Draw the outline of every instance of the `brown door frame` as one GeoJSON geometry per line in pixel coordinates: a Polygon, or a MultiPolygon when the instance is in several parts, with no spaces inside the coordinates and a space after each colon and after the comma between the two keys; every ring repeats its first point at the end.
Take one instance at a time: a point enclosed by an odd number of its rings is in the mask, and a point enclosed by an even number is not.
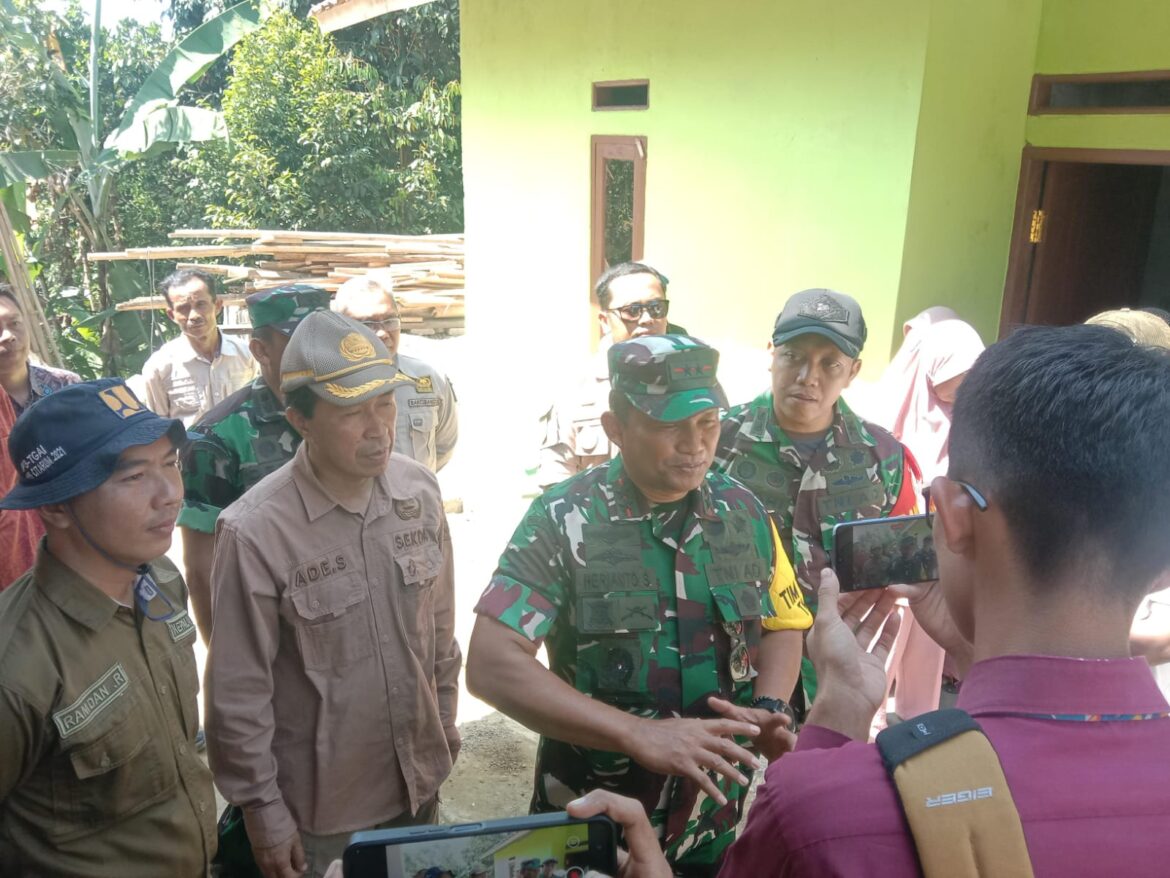
{"type": "Polygon", "coordinates": [[[604,163],[606,159],[632,160],[634,164],[634,198],[632,224],[632,260],[637,261],[643,259],[645,226],[645,192],[647,149],[647,137],[641,136],[592,135],[591,140],[591,223],[590,284],[592,339],[595,347],[600,335],[598,319],[599,307],[592,288],[605,269],[605,200],[606,196],[604,163]]]}
{"type": "Polygon", "coordinates": [[[999,335],[1001,338],[1024,321],[1027,311],[1029,290],[1035,247],[1029,240],[1033,211],[1040,208],[1045,170],[1049,162],[1170,166],[1170,150],[1112,149],[1037,147],[1028,145],[1023,148],[1015,212],[1002,305],[999,335]]]}

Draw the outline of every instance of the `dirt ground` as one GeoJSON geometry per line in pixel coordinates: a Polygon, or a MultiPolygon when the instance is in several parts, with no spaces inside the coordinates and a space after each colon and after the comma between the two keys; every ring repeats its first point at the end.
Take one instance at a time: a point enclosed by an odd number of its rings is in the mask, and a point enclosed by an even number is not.
{"type": "Polygon", "coordinates": [[[527,814],[532,791],[532,783],[538,735],[500,713],[493,712],[480,719],[459,725],[464,744],[452,772],[441,788],[440,823],[460,823],[527,814]]]}

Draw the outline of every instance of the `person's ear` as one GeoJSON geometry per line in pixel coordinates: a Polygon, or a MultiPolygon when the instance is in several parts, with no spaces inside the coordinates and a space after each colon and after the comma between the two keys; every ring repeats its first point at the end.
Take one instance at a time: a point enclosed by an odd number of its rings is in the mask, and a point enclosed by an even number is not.
{"type": "Polygon", "coordinates": [[[848,379],[845,386],[848,387],[859,373],[862,365],[862,360],[859,358],[855,358],[853,362],[848,379]]]}
{"type": "Polygon", "coordinates": [[[178,323],[173,308],[168,305],[165,310],[167,317],[173,322],[178,323]]]}
{"type": "Polygon", "coordinates": [[[975,538],[975,516],[979,514],[979,510],[970,495],[957,483],[945,477],[936,477],[931,484],[931,498],[935,507],[935,514],[941,526],[942,539],[946,547],[952,554],[969,557],[973,554],[975,538]]]}
{"type": "Polygon", "coordinates": [[[38,508],[38,512],[47,529],[65,530],[73,526],[73,520],[65,504],[48,504],[38,508]]]}
{"type": "Polygon", "coordinates": [[[263,367],[267,367],[269,363],[268,349],[266,344],[258,337],[252,337],[249,341],[249,349],[254,359],[263,367]]]}
{"type": "Polygon", "coordinates": [[[604,338],[610,335],[610,326],[608,313],[604,310],[600,310],[598,313],[600,337],[604,338]]]}
{"type": "Polygon", "coordinates": [[[223,301],[216,296],[213,300],[213,313],[218,317],[222,311],[224,306],[223,301]]]}
{"type": "Polygon", "coordinates": [[[289,423],[303,439],[309,440],[311,431],[310,424],[310,420],[303,415],[299,410],[292,406],[288,406],[285,411],[285,416],[289,423]]]}
{"type": "Polygon", "coordinates": [[[624,426],[616,415],[611,411],[606,411],[601,414],[601,424],[609,440],[620,449],[623,445],[624,433],[624,426]]]}

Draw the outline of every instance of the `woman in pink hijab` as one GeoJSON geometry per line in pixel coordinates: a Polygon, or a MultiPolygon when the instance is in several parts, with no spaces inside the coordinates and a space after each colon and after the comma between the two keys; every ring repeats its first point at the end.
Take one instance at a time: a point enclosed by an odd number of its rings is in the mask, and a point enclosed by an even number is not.
{"type": "MultiPolygon", "coordinates": [[[[878,386],[884,409],[875,413],[876,419],[907,446],[920,464],[926,485],[937,476],[947,474],[949,437],[953,404],[959,385],[985,347],[976,330],[960,319],[954,311],[942,306],[929,308],[905,323],[903,344],[887,368],[878,386]]],[[[903,719],[938,708],[945,653],[917,624],[910,613],[905,620],[889,660],[887,675],[891,684],[895,683],[895,711],[903,719]]]]}

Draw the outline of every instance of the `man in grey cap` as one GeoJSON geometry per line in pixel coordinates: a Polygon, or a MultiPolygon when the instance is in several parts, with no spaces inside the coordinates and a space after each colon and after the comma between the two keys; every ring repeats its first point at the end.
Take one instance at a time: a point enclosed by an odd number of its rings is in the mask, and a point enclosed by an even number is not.
{"type": "Polygon", "coordinates": [[[147,878],[160,875],[204,878],[216,847],[215,800],[210,775],[195,749],[198,681],[193,650],[196,629],[186,610],[186,591],[180,574],[166,558],[182,494],[177,455],[187,437],[180,421],[161,418],[145,408],[120,379],[105,379],[68,386],[33,404],[17,423],[7,443],[21,477],[0,504],[1,509],[35,509],[47,528],[33,567],[0,596],[0,875],[57,878],[105,875],[147,878]]]}
{"type": "MultiPolygon", "coordinates": [[[[887,431],[856,416],[840,396],[860,371],[860,354],[868,333],[859,303],[850,296],[828,289],[809,289],[791,296],[776,320],[772,337],[772,388],[749,402],[732,407],[724,416],[713,467],[745,484],[763,502],[773,520],[813,612],[821,573],[828,565],[834,525],[841,522],[906,514],[916,511],[920,473],[909,452],[887,431]]],[[[808,705],[816,689],[811,662],[804,660],[802,696],[808,705]]]]}
{"type": "Polygon", "coordinates": [[[386,347],[369,328],[332,311],[309,314],[297,327],[282,357],[281,380],[289,420],[304,439],[292,461],[258,483],[219,517],[212,577],[215,599],[207,674],[209,756],[219,789],[229,801],[240,806],[256,860],[266,878],[290,878],[304,870],[320,878],[356,830],[436,821],[438,788],[449,772],[460,743],[455,723],[460,651],[453,634],[454,608],[451,545],[437,482],[427,467],[392,451],[396,416],[394,389],[402,380],[386,347]]]}

